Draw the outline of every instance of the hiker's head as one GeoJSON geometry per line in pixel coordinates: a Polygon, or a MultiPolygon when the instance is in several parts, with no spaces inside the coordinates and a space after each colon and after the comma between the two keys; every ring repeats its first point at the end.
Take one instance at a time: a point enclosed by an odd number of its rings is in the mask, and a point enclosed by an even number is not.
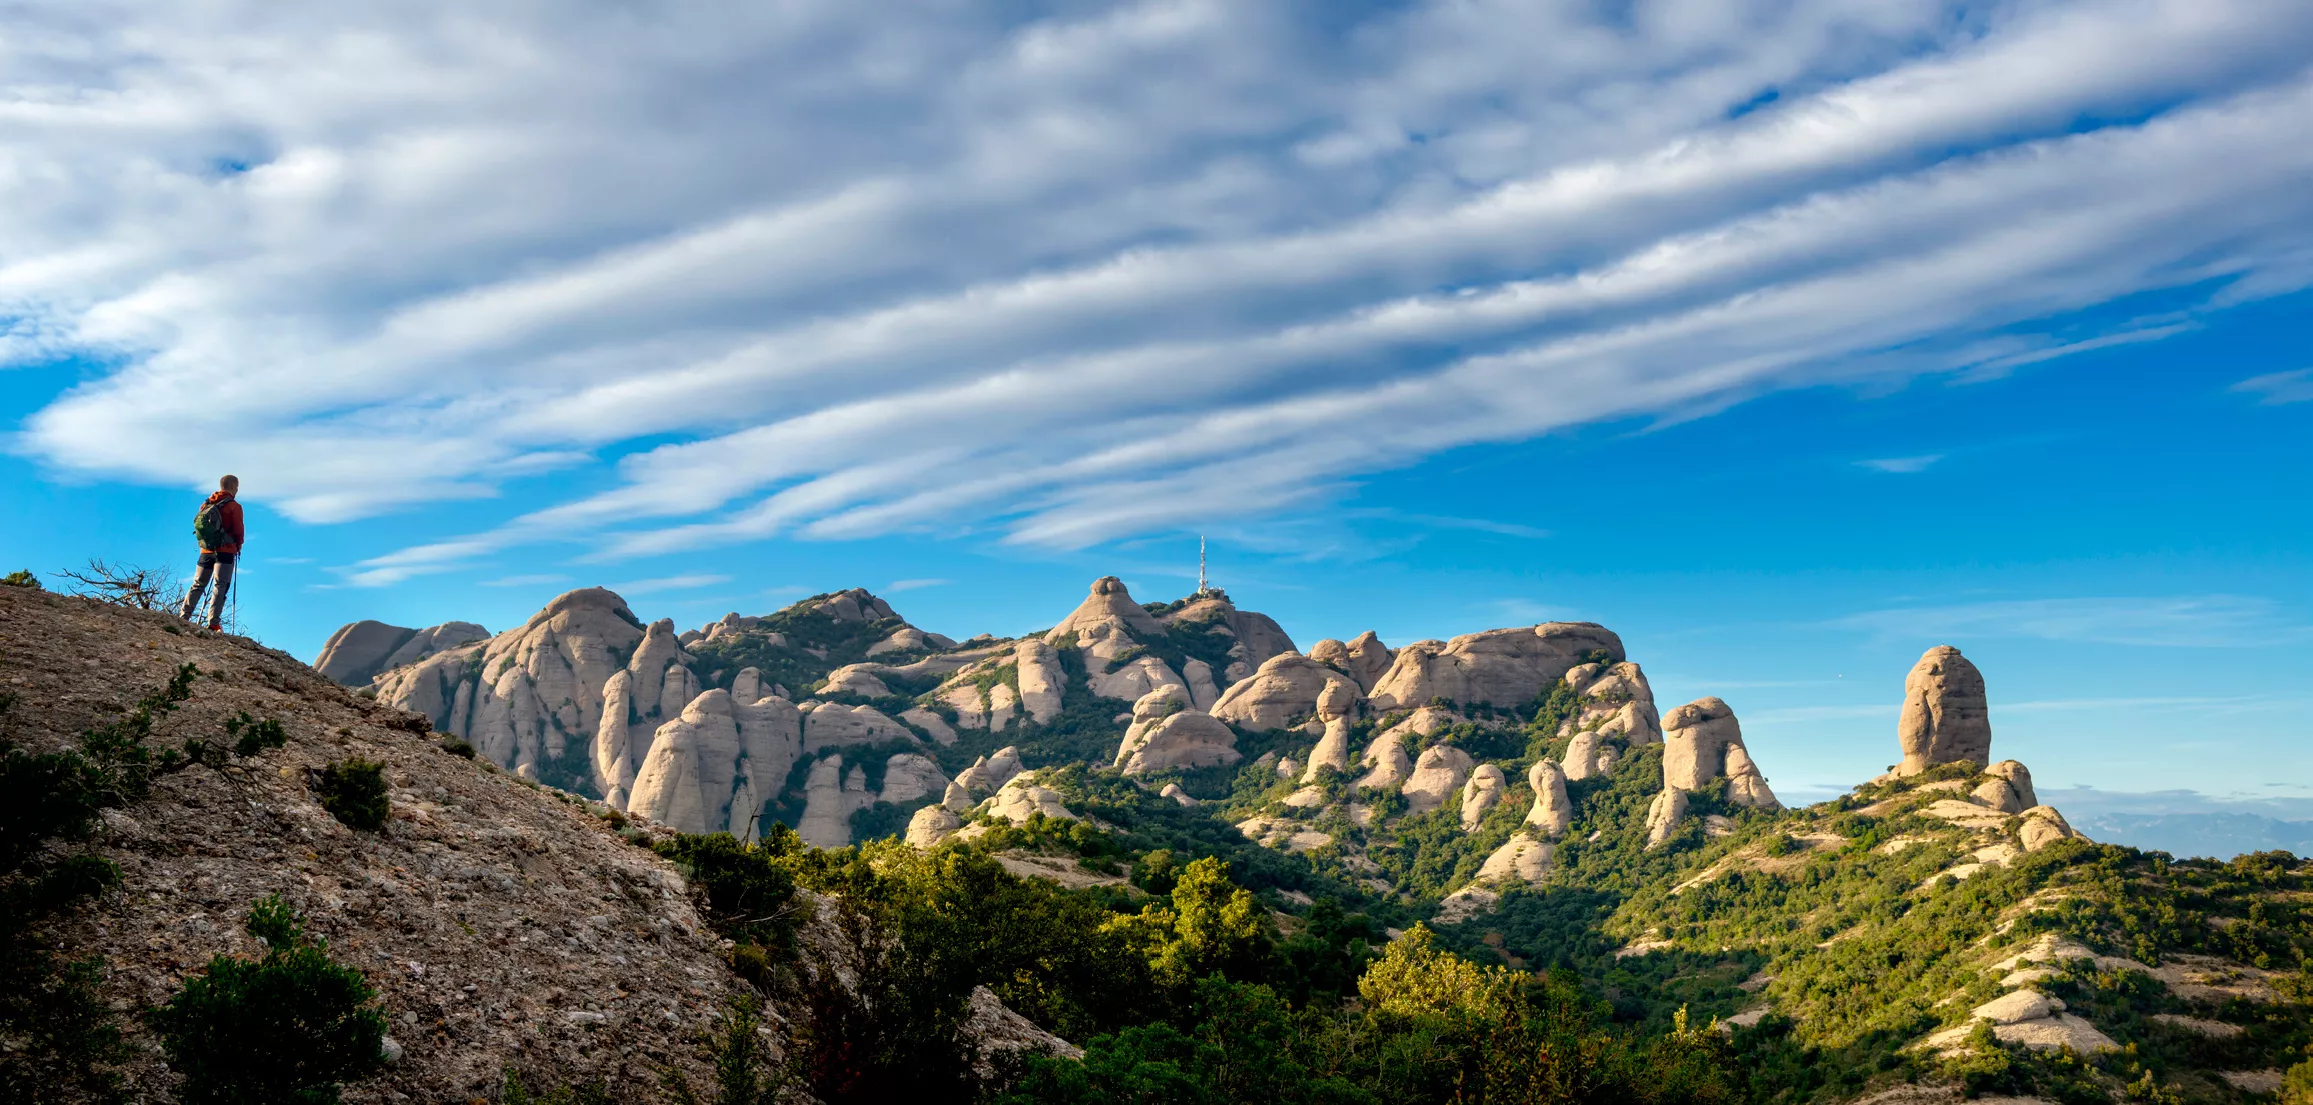
{"type": "Polygon", "coordinates": [[[236,475],[226,474],[219,479],[219,489],[229,494],[237,492],[240,481],[236,475]]]}

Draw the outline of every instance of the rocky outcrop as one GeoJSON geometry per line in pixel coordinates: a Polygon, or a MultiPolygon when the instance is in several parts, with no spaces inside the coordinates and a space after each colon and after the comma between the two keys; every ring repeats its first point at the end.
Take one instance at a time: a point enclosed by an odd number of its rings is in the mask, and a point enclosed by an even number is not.
{"type": "Polygon", "coordinates": [[[1007,746],[990,755],[981,757],[954,778],[955,783],[972,795],[993,794],[1022,772],[1023,766],[1018,749],[1014,746],[1007,746]]]}
{"type": "Polygon", "coordinates": [[[455,621],[424,629],[410,629],[366,619],[340,627],[325,644],[313,665],[321,674],[348,686],[366,686],[381,672],[417,662],[435,654],[488,638],[488,632],[478,624],[455,621]]]}
{"type": "Polygon", "coordinates": [[[893,692],[868,665],[848,665],[832,671],[818,693],[828,695],[848,695],[870,698],[890,697],[893,692]]]}
{"type": "Polygon", "coordinates": [[[1717,697],[1707,697],[1673,710],[1664,720],[1665,739],[1664,780],[1666,788],[1687,791],[1697,790],[1722,777],[1730,779],[1729,798],[1739,804],[1756,808],[1781,808],[1744,747],[1739,724],[1731,709],[1717,697]]]}
{"type": "Polygon", "coordinates": [[[1128,776],[1139,776],[1170,770],[1235,764],[1243,757],[1234,747],[1235,732],[1201,711],[1185,709],[1165,717],[1146,730],[1136,746],[1120,749],[1122,773],[1128,776]]]}
{"type": "Polygon", "coordinates": [[[1666,843],[1677,830],[1678,825],[1687,815],[1689,800],[1685,790],[1666,787],[1650,804],[1647,819],[1647,848],[1652,849],[1666,843]]]}
{"type": "Polygon", "coordinates": [[[910,846],[922,849],[934,847],[961,828],[963,823],[956,812],[941,805],[934,805],[921,808],[912,816],[906,831],[905,840],[910,846]]]}
{"type": "Polygon", "coordinates": [[[1047,644],[1060,645],[1073,635],[1079,647],[1087,647],[1092,641],[1106,638],[1118,630],[1130,635],[1162,635],[1164,625],[1132,599],[1123,582],[1115,576],[1104,576],[1094,581],[1087,597],[1077,608],[1045,634],[1047,644]]]}
{"type": "Polygon", "coordinates": [[[1360,766],[1370,769],[1352,785],[1358,788],[1390,789],[1400,786],[1411,776],[1414,767],[1412,759],[1404,749],[1403,737],[1395,730],[1376,737],[1369,745],[1360,760],[1360,766]]]}
{"type": "Polygon", "coordinates": [[[920,754],[900,753],[887,758],[882,790],[878,794],[878,801],[893,804],[906,804],[928,797],[938,798],[945,795],[950,781],[933,760],[920,754]]]}
{"type": "Polygon", "coordinates": [[[2087,838],[2073,829],[2056,808],[2045,806],[2033,806],[2022,813],[2023,820],[2018,830],[2018,839],[2026,852],[2031,852],[2065,840],[2087,838]]]}
{"type": "Polygon", "coordinates": [[[1410,814],[1417,815],[1430,812],[1442,806],[1448,797],[1460,791],[1468,777],[1473,764],[1472,758],[1464,751],[1450,745],[1431,745],[1420,754],[1400,791],[1407,800],[1410,814]]]}
{"type": "Polygon", "coordinates": [[[1250,732],[1304,727],[1317,720],[1319,698],[1334,686],[1335,702],[1354,702],[1362,696],[1355,683],[1346,676],[1295,652],[1283,652],[1264,661],[1252,676],[1229,687],[1214,706],[1211,716],[1250,732]]]}
{"type": "Polygon", "coordinates": [[[955,729],[941,716],[926,708],[919,706],[901,712],[897,719],[924,731],[935,742],[942,745],[953,745],[959,739],[955,729]]]}
{"type": "Polygon", "coordinates": [[[1032,815],[1040,813],[1049,818],[1075,820],[1077,815],[1067,810],[1059,793],[1035,782],[1033,775],[1022,775],[1009,781],[980,808],[992,818],[1018,824],[1025,823],[1032,815]]]}
{"type": "Polygon", "coordinates": [[[1220,697],[1221,692],[1215,681],[1212,666],[1203,660],[1191,658],[1184,663],[1181,673],[1191,696],[1191,702],[1194,707],[1209,713],[1220,697]]]}
{"type": "Polygon", "coordinates": [[[1566,790],[1566,775],[1545,758],[1528,768],[1527,783],[1534,796],[1533,803],[1525,819],[1525,823],[1545,837],[1555,838],[1563,834],[1572,823],[1573,809],[1566,790]]]}
{"type": "Polygon", "coordinates": [[[2007,760],[1988,766],[1985,771],[1990,778],[1974,790],[1971,796],[1973,800],[1990,808],[2009,813],[2020,813],[2039,805],[2029,770],[2017,760],[2007,760]]]}
{"type": "Polygon", "coordinates": [[[1506,776],[1500,767],[1493,763],[1480,764],[1472,770],[1462,790],[1460,813],[1462,827],[1466,832],[1476,829],[1490,811],[1503,800],[1506,789],[1506,776]]]}
{"type": "Polygon", "coordinates": [[[1371,690],[1371,707],[1377,710],[1418,706],[1439,698],[1458,703],[1515,706],[1532,700],[1593,653],[1603,653],[1613,663],[1624,659],[1623,644],[1614,633],[1592,623],[1548,623],[1528,628],[1492,630],[1454,638],[1451,642],[1424,641],[1407,645],[1395,654],[1391,666],[1371,690]]]}
{"type": "Polygon", "coordinates": [[[1177,783],[1168,783],[1160,793],[1160,797],[1172,800],[1177,804],[1184,807],[1193,807],[1199,805],[1199,801],[1177,783]]]}
{"type": "Polygon", "coordinates": [[[1030,638],[1019,641],[1014,650],[1021,707],[1030,720],[1038,724],[1047,724],[1060,714],[1066,677],[1056,652],[1042,640],[1030,638]]]}
{"type": "Polygon", "coordinates": [[[1315,707],[1317,720],[1322,726],[1322,733],[1309,758],[1302,780],[1306,782],[1317,782],[1323,770],[1329,768],[1338,773],[1346,773],[1350,766],[1350,740],[1357,700],[1354,690],[1347,684],[1329,681],[1319,694],[1315,707]]]}
{"type": "Polygon", "coordinates": [[[1295,650],[1295,644],[1276,622],[1265,615],[1237,609],[1222,592],[1206,591],[1162,618],[1162,623],[1170,629],[1219,635],[1235,638],[1229,649],[1229,661],[1223,674],[1225,683],[1233,683],[1245,678],[1274,656],[1295,650]]]}
{"type": "Polygon", "coordinates": [[[1345,662],[1337,666],[1359,684],[1362,690],[1371,692],[1390,668],[1396,653],[1384,645],[1375,633],[1369,630],[1361,634],[1347,644],[1345,662]]]}
{"type": "Polygon", "coordinates": [[[1170,685],[1184,685],[1183,679],[1162,660],[1152,655],[1145,654],[1124,661],[1101,673],[1088,675],[1088,683],[1092,693],[1098,696],[1130,702],[1159,687],[1170,685]]]}
{"type": "Polygon", "coordinates": [[[1577,780],[1609,775],[1622,756],[1619,744],[1594,731],[1578,733],[1573,737],[1563,758],[1563,770],[1567,778],[1577,780]]]}
{"type": "Polygon", "coordinates": [[[796,707],[775,696],[742,703],[729,692],[718,689],[701,693],[650,737],[647,752],[630,781],[623,808],[683,832],[699,833],[727,831],[749,841],[758,834],[761,809],[778,794],[802,752],[800,719],[796,707]]]}
{"type": "Polygon", "coordinates": [[[871,706],[852,706],[830,701],[807,705],[803,713],[803,748],[806,753],[814,753],[830,748],[850,745],[883,743],[893,741],[916,742],[913,732],[871,706]]]}
{"type": "Polygon", "coordinates": [[[806,600],[795,607],[800,613],[820,613],[844,622],[869,622],[899,617],[887,603],[864,589],[854,588],[806,600]]]}
{"type": "MultiPolygon", "coordinates": [[[[527,777],[538,778],[542,767],[557,775],[592,776],[587,744],[601,728],[606,683],[634,657],[645,633],[616,593],[591,587],[561,595],[520,628],[380,674],[376,684],[379,701],[426,716],[437,729],[466,737],[482,755],[527,777]]],[[[655,670],[632,686],[633,697],[657,705],[667,673],[655,670]]],[[[667,622],[669,654],[680,651],[667,622]]],[[[679,711],[690,695],[677,696],[671,709],[679,711]]],[[[665,719],[644,719],[653,728],[665,719]]]]}
{"type": "Polygon", "coordinates": [[[813,763],[805,787],[805,810],[795,831],[806,843],[823,848],[843,847],[851,842],[851,814],[874,804],[874,796],[868,789],[864,768],[854,765],[847,770],[840,755],[830,755],[813,763]]]}
{"type": "Polygon", "coordinates": [[[1476,876],[1478,883],[1493,884],[1522,883],[1531,885],[1540,883],[1550,870],[1554,847],[1551,843],[1537,839],[1524,833],[1517,833],[1487,857],[1476,876]]]}
{"type": "Polygon", "coordinates": [[[1989,762],[1991,740],[1985,684],[1980,671],[1954,647],[1941,645],[1928,649],[1907,676],[1898,736],[1903,758],[1895,770],[1898,775],[1913,775],[1939,764],[1966,760],[1981,765],[1989,762]]]}
{"type": "Polygon", "coordinates": [[[955,645],[954,641],[941,635],[929,633],[912,626],[903,625],[882,640],[868,647],[865,654],[870,657],[899,652],[919,652],[952,649],[955,645]]]}

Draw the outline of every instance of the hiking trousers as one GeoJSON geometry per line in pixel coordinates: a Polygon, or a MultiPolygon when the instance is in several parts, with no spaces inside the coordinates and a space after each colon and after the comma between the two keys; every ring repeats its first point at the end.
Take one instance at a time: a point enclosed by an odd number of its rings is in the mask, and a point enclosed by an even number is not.
{"type": "Polygon", "coordinates": [[[233,579],[237,554],[204,551],[199,556],[195,579],[180,608],[180,617],[190,620],[199,605],[203,592],[209,589],[213,579],[216,586],[211,601],[208,623],[211,629],[219,629],[233,579]]]}

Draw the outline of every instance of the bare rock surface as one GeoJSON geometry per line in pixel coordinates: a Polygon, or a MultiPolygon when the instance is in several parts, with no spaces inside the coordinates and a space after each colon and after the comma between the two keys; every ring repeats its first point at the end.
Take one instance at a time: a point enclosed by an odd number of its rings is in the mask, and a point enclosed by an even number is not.
{"type": "Polygon", "coordinates": [[[1546,759],[1540,759],[1530,767],[1527,776],[1528,785],[1534,796],[1533,802],[1525,819],[1526,823],[1547,838],[1554,838],[1563,834],[1571,824],[1574,811],[1566,789],[1566,774],[1546,759]]]}
{"type": "Polygon", "coordinates": [[[1473,766],[1473,759],[1462,748],[1441,744],[1426,748],[1417,759],[1401,790],[1408,802],[1410,814],[1418,815],[1438,809],[1448,798],[1461,790],[1473,766]]]}
{"type": "Polygon", "coordinates": [[[1484,762],[1473,769],[1463,787],[1460,814],[1461,823],[1464,831],[1474,830],[1492,809],[1502,801],[1506,790],[1506,777],[1500,766],[1484,762]]]}
{"type": "Polygon", "coordinates": [[[1296,652],[1283,652],[1264,661],[1250,678],[1230,686],[1212,708],[1212,717],[1251,732],[1292,728],[1304,725],[1317,717],[1319,700],[1330,692],[1344,709],[1364,696],[1347,676],[1296,652]]]}
{"type": "Polygon", "coordinates": [[[381,672],[416,662],[436,654],[489,638],[488,631],[476,623],[454,621],[423,629],[407,629],[369,619],[341,627],[324,645],[313,666],[325,676],[349,686],[367,686],[381,672]]]}
{"type": "MultiPolygon", "coordinates": [[[[359,1100],[462,1101],[494,1094],[510,1057],[609,1082],[619,1099],[652,1100],[659,1090],[654,1068],[670,1065],[704,1087],[713,1083],[692,1042],[734,986],[682,877],[662,858],[619,837],[593,807],[446,751],[409,713],[358,697],[287,655],[238,638],[190,630],[169,618],[21,588],[0,588],[0,681],[19,696],[9,737],[37,751],[63,747],[191,663],[201,671],[190,700],[161,721],[160,741],[212,736],[238,711],[282,722],[290,743],[219,771],[198,768],[159,778],[148,798],[109,817],[89,847],[120,866],[122,886],[92,901],[53,930],[66,956],[103,956],[98,997],[122,1009],[159,1005],[215,954],[259,955],[239,921],[260,897],[281,893],[340,962],[360,970],[385,1003],[403,1058],[354,1090],[359,1100]],[[381,833],[351,831],[320,808],[307,780],[327,763],[355,757],[383,763],[393,814],[381,833]]],[[[121,1019],[133,1054],[125,1073],[134,1099],[164,1100],[171,1080],[141,1021],[121,1019]]]]}
{"type": "Polygon", "coordinates": [[[1941,644],[1926,651],[1907,677],[1898,736],[1903,758],[1896,770],[1899,775],[1915,774],[1935,765],[1965,760],[1980,764],[1989,763],[1991,740],[1985,684],[1980,671],[1955,648],[1941,644]]]}
{"type": "Polygon", "coordinates": [[[1528,628],[1491,630],[1457,637],[1450,642],[1420,641],[1398,650],[1388,671],[1377,682],[1370,693],[1375,709],[1410,708],[1442,698],[1455,703],[1513,705],[1530,701],[1593,652],[1602,652],[1616,663],[1624,659],[1623,644],[1614,633],[1593,623],[1548,623],[1528,628]]]}
{"type": "Polygon", "coordinates": [[[1519,832],[1488,856],[1477,876],[1477,882],[1492,884],[1515,882],[1537,885],[1548,873],[1553,852],[1552,844],[1519,832]]]}
{"type": "Polygon", "coordinates": [[[1140,776],[1178,768],[1194,768],[1233,764],[1243,758],[1234,746],[1236,735],[1233,730],[1201,711],[1184,709],[1155,722],[1129,750],[1119,749],[1124,758],[1120,766],[1126,776],[1140,776]]]}

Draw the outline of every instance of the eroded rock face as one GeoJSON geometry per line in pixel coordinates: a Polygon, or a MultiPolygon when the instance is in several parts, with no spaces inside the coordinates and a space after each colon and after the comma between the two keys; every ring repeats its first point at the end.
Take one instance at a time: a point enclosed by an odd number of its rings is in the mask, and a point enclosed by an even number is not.
{"type": "Polygon", "coordinates": [[[1438,809],[1448,797],[1461,790],[1473,766],[1472,758],[1460,748],[1441,744],[1426,748],[1416,761],[1401,790],[1408,802],[1409,814],[1418,815],[1438,809]]]}
{"type": "Polygon", "coordinates": [[[974,794],[987,794],[997,791],[1022,772],[1023,766],[1017,747],[1007,746],[990,755],[982,757],[955,777],[955,782],[974,794]]]}
{"type": "Polygon", "coordinates": [[[1220,697],[1221,692],[1215,681],[1212,666],[1201,659],[1191,658],[1184,663],[1181,674],[1190,693],[1193,707],[1209,713],[1220,697]]]}
{"type": "Polygon", "coordinates": [[[1700,789],[1721,776],[1730,779],[1729,796],[1736,803],[1757,808],[1781,808],[1743,745],[1740,726],[1731,709],[1717,697],[1706,697],[1673,710],[1664,720],[1665,736],[1664,779],[1666,788],[1687,791],[1700,789]]]}
{"type": "Polygon", "coordinates": [[[804,749],[808,754],[846,745],[882,743],[888,741],[915,741],[914,733],[871,706],[851,706],[840,703],[821,702],[804,713],[804,749]]]}
{"type": "Polygon", "coordinates": [[[1121,766],[1126,776],[1140,776],[1178,768],[1193,768],[1232,764],[1243,758],[1234,746],[1236,732],[1201,711],[1185,709],[1166,716],[1145,731],[1136,747],[1130,749],[1121,766]]]}
{"type": "Polygon", "coordinates": [[[1031,721],[1046,725],[1062,711],[1062,692],[1066,677],[1056,652],[1042,640],[1026,639],[1017,643],[1014,650],[1021,707],[1031,721]]]}
{"type": "Polygon", "coordinates": [[[1545,758],[1530,767],[1527,776],[1528,785],[1535,797],[1525,822],[1545,837],[1555,838],[1563,834],[1572,822],[1573,809],[1566,790],[1566,775],[1545,758]]]}
{"type": "Polygon", "coordinates": [[[1185,685],[1182,677],[1174,672],[1164,661],[1152,655],[1143,655],[1126,661],[1106,671],[1087,677],[1093,693],[1102,697],[1133,701],[1156,688],[1168,685],[1185,685]]]}
{"type": "Polygon", "coordinates": [[[1573,780],[1601,777],[1610,773],[1620,758],[1620,746],[1595,731],[1577,733],[1570,742],[1564,758],[1563,769],[1566,778],[1573,780]]]}
{"type": "MultiPolygon", "coordinates": [[[[542,764],[583,776],[591,773],[585,746],[569,747],[573,733],[583,742],[601,728],[604,687],[634,653],[645,635],[621,599],[607,589],[591,588],[562,594],[521,627],[476,644],[452,649],[380,675],[376,684],[380,702],[427,716],[436,729],[466,737],[482,755],[512,770],[537,778],[542,764]]],[[[661,687],[637,680],[633,693],[656,706],[661,687]]],[[[679,651],[667,622],[666,644],[679,651]]],[[[684,695],[671,706],[677,712],[689,698],[684,695]]],[[[654,727],[664,718],[645,721],[654,727]]]]}
{"type": "Polygon", "coordinates": [[[2026,766],[2016,760],[2005,760],[1986,767],[1987,774],[2007,782],[2021,804],[2021,808],[2026,809],[2039,805],[2030,772],[2026,766]]]}
{"type": "Polygon", "coordinates": [[[1465,832],[1475,830],[1490,811],[1503,800],[1506,789],[1506,776],[1499,766],[1489,763],[1479,765],[1472,770],[1463,788],[1460,814],[1462,826],[1465,832]]]}
{"type": "Polygon", "coordinates": [[[2026,852],[2032,852],[2067,839],[2088,839],[2074,830],[2055,808],[2046,806],[2035,806],[2024,811],[2022,823],[2018,830],[2019,840],[2026,852]]]}
{"type": "Polygon", "coordinates": [[[1896,770],[1898,775],[1913,775],[1939,764],[1965,760],[1980,764],[1989,763],[1991,740],[1985,684],[1980,671],[1954,647],[1941,645],[1928,649],[1906,678],[1904,707],[1899,722],[1899,742],[1904,758],[1896,770]]]}
{"type": "Polygon", "coordinates": [[[836,592],[800,605],[803,612],[819,612],[844,622],[866,622],[899,617],[887,603],[864,589],[854,588],[836,592]]]}
{"type": "Polygon", "coordinates": [[[848,665],[832,671],[819,693],[830,695],[846,694],[870,698],[879,698],[891,696],[893,692],[867,665],[848,665]]]}
{"type": "Polygon", "coordinates": [[[1243,679],[1272,657],[1295,650],[1295,644],[1275,621],[1259,613],[1239,610],[1220,592],[1206,592],[1160,619],[1167,627],[1235,638],[1221,682],[1228,684],[1243,679]]]}
{"type": "Polygon", "coordinates": [[[1454,638],[1451,642],[1420,641],[1400,649],[1370,695],[1375,710],[1417,706],[1438,698],[1465,704],[1519,705],[1533,699],[1596,649],[1618,663],[1624,658],[1623,645],[1614,633],[1592,623],[1548,623],[1529,628],[1492,630],[1454,638]]]}
{"type": "Polygon", "coordinates": [[[928,709],[919,706],[903,711],[898,719],[924,730],[936,743],[943,745],[953,745],[958,739],[956,731],[944,718],[928,709]]]}
{"type": "Polygon", "coordinates": [[[1477,875],[1477,882],[1489,884],[1524,883],[1529,885],[1540,883],[1550,869],[1554,846],[1548,843],[1519,832],[1489,855],[1477,875]]]}
{"type": "Polygon", "coordinates": [[[949,780],[934,761],[920,754],[903,753],[893,755],[887,760],[882,790],[878,801],[894,804],[905,804],[926,797],[944,796],[949,786],[949,780]]]}
{"type": "Polygon", "coordinates": [[[1385,789],[1401,786],[1411,775],[1414,767],[1412,759],[1405,751],[1401,735],[1394,730],[1376,737],[1370,744],[1361,758],[1360,765],[1369,768],[1352,786],[1385,789]]]}
{"type": "Polygon", "coordinates": [[[728,831],[744,841],[759,835],[761,808],[776,796],[801,753],[800,720],[794,705],[774,696],[743,703],[728,692],[718,689],[701,693],[652,736],[646,756],[635,772],[624,809],[690,834],[728,831]]]}
{"type": "Polygon", "coordinates": [[[1651,849],[1666,843],[1677,830],[1678,825],[1687,815],[1689,802],[1686,791],[1667,787],[1650,804],[1647,821],[1648,834],[1647,847],[1651,849]]]}
{"type": "Polygon", "coordinates": [[[806,807],[795,831],[805,842],[821,848],[841,847],[851,843],[851,813],[874,804],[874,795],[868,791],[864,768],[855,765],[846,770],[841,755],[828,755],[813,764],[806,783],[806,807]]]}
{"type": "Polygon", "coordinates": [[[1021,776],[1007,782],[996,795],[983,804],[983,808],[991,817],[1017,824],[1024,823],[1034,814],[1041,813],[1050,818],[1075,820],[1077,816],[1067,810],[1059,793],[1035,782],[1032,776],[1021,776]]]}
{"type": "Polygon", "coordinates": [[[906,844],[921,849],[928,849],[936,846],[962,827],[962,821],[956,812],[940,805],[923,807],[912,816],[906,831],[906,844]]]}
{"type": "Polygon", "coordinates": [[[1163,631],[1163,625],[1132,599],[1121,579],[1106,575],[1094,581],[1087,597],[1078,608],[1047,632],[1044,641],[1057,646],[1073,635],[1081,648],[1095,639],[1106,639],[1112,630],[1123,629],[1127,634],[1160,635],[1163,631]]]}
{"type": "Polygon", "coordinates": [[[1253,732],[1298,727],[1317,719],[1319,699],[1331,689],[1336,703],[1353,703],[1362,697],[1355,683],[1344,675],[1297,653],[1287,652],[1268,658],[1250,678],[1237,683],[1224,692],[1211,713],[1215,718],[1253,732]]]}
{"type": "Polygon", "coordinates": [[[486,639],[490,635],[481,625],[455,621],[424,629],[407,629],[369,619],[341,627],[325,644],[313,666],[324,675],[347,686],[366,686],[381,672],[417,662],[435,654],[486,639]]]}

